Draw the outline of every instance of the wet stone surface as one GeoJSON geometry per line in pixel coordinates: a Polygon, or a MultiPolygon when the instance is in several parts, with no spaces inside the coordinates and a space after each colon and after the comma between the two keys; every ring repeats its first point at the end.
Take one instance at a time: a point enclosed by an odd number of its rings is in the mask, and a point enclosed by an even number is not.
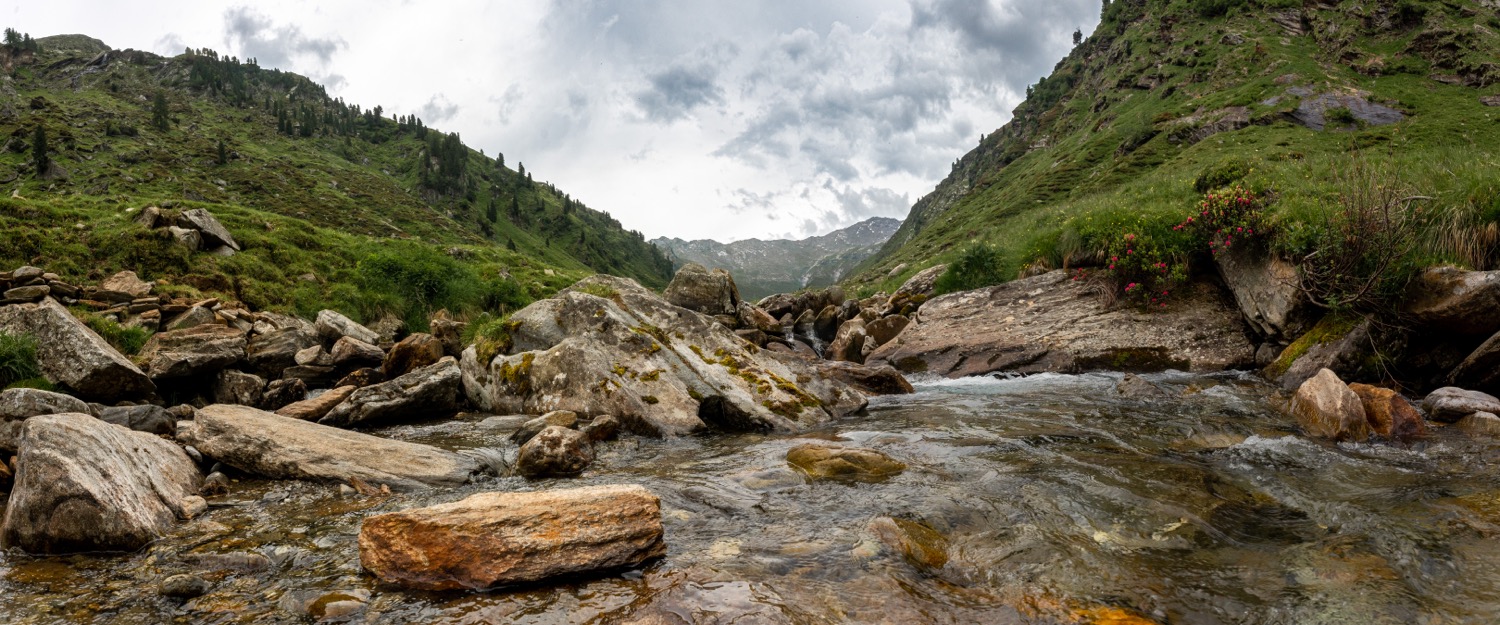
{"type": "MultiPolygon", "coordinates": [[[[1237,376],[1145,375],[1169,396],[1133,400],[1114,391],[1121,375],[1041,375],[1011,380],[916,381],[917,394],[876,399],[865,417],[851,417],[807,435],[717,435],[664,440],[629,437],[596,444],[596,459],[578,478],[487,478],[463,487],[363,495],[328,484],[255,480],[233,473],[226,493],[210,495],[208,511],[135,554],[44,558],[0,552],[0,622],[13,623],[379,623],[1081,623],[1481,623],[1500,609],[1500,445],[1448,427],[1411,446],[1321,442],[1297,435],[1293,420],[1271,408],[1271,388],[1237,376]],[[460,500],[479,492],[540,490],[623,483],[642,484],[660,497],[668,555],[641,568],[539,585],[482,592],[409,592],[382,584],[360,569],[355,537],[364,516],[460,500]],[[789,450],[807,444],[873,449],[908,466],[883,482],[811,481],[786,464],[789,450]]],[[[463,415],[460,419],[376,429],[383,436],[455,450],[490,447],[514,453],[508,429],[479,426],[488,415],[463,415]]]]}

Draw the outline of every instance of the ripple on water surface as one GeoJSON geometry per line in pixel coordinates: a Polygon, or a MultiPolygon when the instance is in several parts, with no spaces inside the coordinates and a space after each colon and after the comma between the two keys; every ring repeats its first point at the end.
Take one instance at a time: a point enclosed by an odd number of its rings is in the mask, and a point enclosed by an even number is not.
{"type": "MultiPolygon", "coordinates": [[[[1271,390],[1248,376],[1147,375],[1166,395],[1134,400],[1115,392],[1119,374],[1040,375],[1014,379],[917,380],[915,395],[875,398],[868,413],[800,436],[739,434],[664,440],[629,438],[603,445],[593,468],[575,480],[490,479],[461,488],[375,497],[341,495],[336,485],[242,479],[209,512],[138,554],[50,558],[0,553],[0,621],[11,623],[226,623],[332,621],[371,623],[680,623],[1030,623],[1490,623],[1500,609],[1500,484],[1496,447],[1445,431],[1414,447],[1328,444],[1298,437],[1289,419],[1272,410],[1271,390]],[[361,519],[370,514],[455,500],[481,491],[542,489],[605,483],[641,483],[661,496],[669,555],[643,569],[601,577],[484,593],[414,594],[382,585],[360,571],[355,540],[361,519]],[[907,470],[881,482],[810,481],[785,463],[788,449],[808,442],[873,448],[907,464],[907,470]],[[158,596],[161,580],[183,572],[206,580],[208,593],[186,601],[158,596]]],[[[474,418],[386,428],[382,435],[455,449],[509,448],[504,420],[474,418]]]]}

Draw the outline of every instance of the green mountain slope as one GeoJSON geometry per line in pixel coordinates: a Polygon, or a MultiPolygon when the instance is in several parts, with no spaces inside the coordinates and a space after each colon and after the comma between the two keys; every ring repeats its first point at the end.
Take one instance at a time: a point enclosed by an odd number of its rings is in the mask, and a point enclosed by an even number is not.
{"type": "Polygon", "coordinates": [[[1118,0],[1106,3],[1099,28],[1031,89],[1012,120],[955,163],[952,172],[934,191],[916,203],[899,231],[848,283],[865,293],[891,288],[926,266],[953,260],[972,244],[993,245],[996,275],[1013,278],[1027,267],[1055,267],[1094,263],[1123,232],[1164,232],[1187,217],[1204,189],[1238,181],[1271,199],[1268,220],[1285,231],[1318,219],[1325,207],[1337,201],[1347,172],[1362,168],[1422,199],[1421,209],[1443,222],[1447,243],[1433,238],[1425,252],[1439,259],[1492,267],[1496,260],[1495,225],[1500,209],[1500,21],[1494,0],[1378,0],[1356,3],[1220,0],[1118,0]],[[904,262],[910,269],[888,278],[887,273],[904,262]]]}
{"type": "Polygon", "coordinates": [[[395,119],[330,96],[307,78],[199,49],[171,58],[133,50],[112,50],[97,40],[70,35],[38,39],[35,53],[13,45],[0,48],[0,66],[12,76],[0,89],[0,131],[9,141],[0,153],[0,177],[15,194],[0,207],[0,265],[34,264],[79,278],[97,277],[122,268],[230,294],[256,306],[304,310],[334,303],[367,315],[409,306],[399,295],[372,302],[361,290],[382,278],[358,267],[373,254],[399,255],[415,267],[409,275],[448,271],[447,282],[480,281],[493,288],[537,298],[586,273],[603,272],[632,277],[653,288],[666,285],[671,262],[638,233],[523,171],[524,167],[468,149],[455,134],[443,134],[408,116],[395,119]],[[132,227],[130,211],[153,203],[209,208],[247,245],[244,253],[228,258],[180,253],[162,245],[158,234],[132,227]],[[44,129],[51,167],[37,172],[33,147],[37,128],[44,129]]]}

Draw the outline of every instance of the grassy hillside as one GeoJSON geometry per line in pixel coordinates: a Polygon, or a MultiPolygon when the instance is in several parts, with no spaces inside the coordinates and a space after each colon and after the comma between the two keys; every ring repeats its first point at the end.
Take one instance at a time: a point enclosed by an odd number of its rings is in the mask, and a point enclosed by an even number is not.
{"type": "Polygon", "coordinates": [[[364,317],[390,312],[416,317],[432,302],[475,310],[541,296],[593,271],[623,275],[660,288],[670,276],[670,262],[637,232],[627,231],[606,213],[589,208],[511,162],[468,149],[456,135],[443,134],[410,117],[391,119],[379,111],[328,97],[323,88],[303,77],[197,49],[169,59],[145,52],[112,50],[94,39],[73,35],[37,39],[37,51],[0,47],[0,64],[12,77],[0,89],[0,131],[9,141],[0,152],[0,179],[14,195],[0,203],[0,267],[29,263],[84,281],[125,268],[199,292],[230,295],[258,307],[310,311],[331,304],[364,317]],[[232,258],[187,252],[129,221],[135,209],[150,205],[207,208],[224,221],[246,249],[232,258]],[[52,167],[37,171],[34,145],[37,128],[43,129],[52,167]],[[391,281],[405,277],[417,283],[400,285],[391,281]]]}
{"type": "Polygon", "coordinates": [[[1500,217],[1500,112],[1500,97],[1500,22],[1493,1],[1386,0],[1356,3],[1220,0],[1118,0],[1106,4],[1099,28],[1035,86],[1009,122],[956,162],[948,178],[915,205],[899,233],[849,281],[861,292],[889,290],[924,267],[965,257],[986,259],[993,279],[1012,279],[1026,269],[1100,264],[1127,232],[1171,244],[1174,227],[1196,211],[1205,191],[1239,182],[1266,204],[1262,220],[1286,255],[1297,257],[1337,210],[1362,194],[1350,184],[1400,191],[1409,211],[1404,222],[1422,233],[1411,254],[1485,268],[1496,266],[1496,222],[1500,217]],[[911,268],[889,279],[886,273],[903,262],[911,268]]]}

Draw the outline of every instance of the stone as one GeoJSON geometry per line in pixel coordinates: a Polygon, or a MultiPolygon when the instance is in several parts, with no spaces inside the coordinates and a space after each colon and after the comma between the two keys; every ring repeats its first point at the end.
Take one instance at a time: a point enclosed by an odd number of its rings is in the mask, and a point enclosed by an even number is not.
{"type": "Polygon", "coordinates": [[[1450,266],[1440,266],[1426,269],[1414,283],[1403,306],[1404,312],[1412,316],[1416,322],[1445,332],[1469,335],[1490,336],[1500,331],[1500,271],[1467,271],[1450,266]]]}
{"type": "Polygon", "coordinates": [[[1371,434],[1361,398],[1352,390],[1331,370],[1322,369],[1298,388],[1290,403],[1290,411],[1304,431],[1311,436],[1338,441],[1364,442],[1371,434]]]}
{"type": "Polygon", "coordinates": [[[338,339],[329,351],[334,366],[347,369],[379,364],[384,360],[386,353],[376,345],[346,336],[338,339]]]}
{"type": "Polygon", "coordinates": [[[35,279],[41,278],[45,272],[41,268],[25,265],[16,269],[11,272],[11,279],[16,283],[23,283],[35,279]]]}
{"type": "Polygon", "coordinates": [[[1119,395],[1135,399],[1163,399],[1170,396],[1165,390],[1135,374],[1126,374],[1116,386],[1116,391],[1119,395]]]}
{"type": "Polygon", "coordinates": [[[1473,437],[1493,438],[1500,437],[1500,416],[1487,412],[1477,412],[1461,418],[1455,424],[1460,430],[1473,437]]]}
{"type": "Polygon", "coordinates": [[[380,341],[378,334],[335,311],[329,310],[323,310],[318,313],[315,325],[318,336],[325,341],[332,342],[347,336],[371,344],[376,344],[380,341]]]}
{"type": "Polygon", "coordinates": [[[351,386],[340,386],[307,399],[291,403],[276,410],[275,414],[305,421],[316,421],[320,419],[336,406],[344,402],[359,387],[351,386]]]}
{"type": "Polygon", "coordinates": [[[280,327],[268,327],[265,332],[257,329],[247,344],[246,350],[248,362],[254,373],[268,379],[279,379],[286,368],[303,364],[296,362],[296,355],[303,350],[319,345],[317,334],[311,324],[303,324],[280,327]]]}
{"type": "Polygon", "coordinates": [[[525,422],[509,437],[510,441],[518,445],[523,445],[533,437],[547,427],[554,426],[566,428],[574,428],[580,420],[576,412],[564,410],[553,411],[525,422]]]}
{"type": "Polygon", "coordinates": [[[190,599],[206,594],[209,588],[209,583],[201,576],[194,574],[176,574],[166,578],[159,586],[159,594],[168,597],[183,599],[190,599]]]}
{"type": "Polygon", "coordinates": [[[864,321],[856,318],[843,322],[827,350],[826,355],[829,360],[852,362],[858,364],[862,364],[864,360],[863,348],[867,337],[864,321]]]}
{"type": "Polygon", "coordinates": [[[432,365],[444,357],[446,351],[443,343],[432,334],[422,333],[414,333],[395,344],[384,358],[382,367],[384,375],[390,378],[395,378],[420,368],[432,365]]]}
{"type": "Polygon", "coordinates": [[[1453,387],[1443,387],[1433,391],[1424,398],[1423,403],[1431,419],[1441,422],[1451,423],[1476,412],[1487,412],[1500,415],[1500,399],[1486,393],[1453,387]]]}
{"type": "Polygon", "coordinates": [[[594,459],[592,444],[587,435],[579,431],[558,426],[548,426],[521,446],[516,459],[515,468],[517,473],[525,477],[535,479],[541,478],[574,476],[582,472],[594,459]]]}
{"type": "Polygon", "coordinates": [[[799,445],[789,450],[786,456],[787,463],[811,480],[833,480],[863,482],[876,482],[883,481],[904,471],[908,466],[877,450],[853,447],[842,447],[809,443],[799,445]]]}
{"type": "Polygon", "coordinates": [[[204,245],[202,235],[199,231],[187,228],[183,228],[176,226],[169,226],[167,229],[172,239],[173,243],[192,251],[198,251],[202,249],[204,245]]]}
{"type": "Polygon", "coordinates": [[[214,325],[199,325],[183,329],[157,333],[151,336],[141,350],[137,358],[145,363],[144,369],[153,380],[184,377],[215,373],[245,360],[247,340],[243,331],[226,326],[214,325]]]}
{"type": "Polygon", "coordinates": [[[647,435],[678,436],[705,429],[798,431],[862,409],[868,400],[843,383],[821,377],[808,364],[783,361],[744,342],[729,329],[705,315],[674,306],[631,280],[598,274],[512,314],[505,344],[469,346],[462,355],[463,386],[468,397],[479,409],[500,414],[543,414],[556,410],[570,410],[585,418],[603,414],[615,415],[627,430],[647,435]]]}
{"type": "Polygon", "coordinates": [[[1284,348],[1276,360],[1264,370],[1266,376],[1276,381],[1284,390],[1293,391],[1319,371],[1326,368],[1345,376],[1358,375],[1358,371],[1372,343],[1371,324],[1368,320],[1349,320],[1330,315],[1323,318],[1312,329],[1284,348]]]}
{"type": "Polygon", "coordinates": [[[274,479],[297,479],[346,483],[352,478],[397,489],[409,490],[429,486],[455,486],[463,484],[481,468],[476,461],[463,455],[425,445],[392,440],[290,418],[248,407],[216,404],[200,409],[196,419],[179,428],[178,439],[197,448],[206,456],[246,472],[274,479]]]}
{"type": "Polygon", "coordinates": [[[367,367],[354,370],[346,375],[333,385],[334,387],[351,386],[358,388],[372,385],[380,383],[388,379],[379,369],[367,367]]]}
{"type": "Polygon", "coordinates": [[[1500,393],[1500,332],[1497,332],[1477,348],[1449,373],[1447,380],[1449,385],[1492,393],[1500,393]]]}
{"type": "Polygon", "coordinates": [[[387,313],[368,326],[373,331],[377,334],[378,340],[375,344],[383,346],[389,346],[404,337],[408,331],[405,321],[394,315],[387,313]]]}
{"type": "Polygon", "coordinates": [[[1495,95],[1488,95],[1478,97],[1482,105],[1493,107],[1500,107],[1500,94],[1495,95]]]}
{"type": "Polygon", "coordinates": [[[295,378],[270,381],[259,407],[264,410],[273,411],[295,402],[304,400],[307,395],[307,385],[303,380],[295,378]]]}
{"type": "Polygon", "coordinates": [[[1291,339],[1301,335],[1311,324],[1311,306],[1300,288],[1301,280],[1297,267],[1257,245],[1235,245],[1214,257],[1220,275],[1234,297],[1245,322],[1264,339],[1291,339]]]}
{"type": "Polygon", "coordinates": [[[926,524],[909,520],[882,516],[875,518],[867,525],[867,529],[881,542],[905,559],[908,563],[925,572],[932,573],[942,570],[949,560],[949,542],[947,538],[926,524]]]}
{"type": "Polygon", "coordinates": [[[150,434],[134,432],[79,412],[32,417],[23,427],[14,486],[0,531],[4,546],[45,554],[97,551],[133,551],[165,535],[182,518],[186,518],[184,503],[198,492],[201,478],[196,467],[180,447],[150,434]]]}
{"type": "Polygon", "coordinates": [[[302,381],[309,387],[317,388],[326,386],[331,382],[336,379],[337,371],[333,366],[302,365],[285,368],[282,372],[283,379],[297,379],[302,381]]]}
{"type": "Polygon", "coordinates": [[[864,393],[876,395],[907,394],[915,392],[914,388],[899,371],[889,365],[871,366],[851,362],[829,361],[815,361],[814,365],[820,374],[840,381],[864,393]]]}
{"type": "Polygon", "coordinates": [[[900,314],[895,314],[876,319],[865,324],[865,332],[867,336],[867,341],[873,341],[877,347],[891,341],[910,324],[910,319],[900,314]]]}
{"type": "Polygon", "coordinates": [[[10,302],[31,302],[39,300],[49,295],[51,291],[51,287],[47,285],[38,285],[26,286],[9,289],[3,292],[3,298],[10,302]]]}
{"type": "Polygon", "coordinates": [[[708,315],[737,315],[741,299],[733,279],[728,272],[722,269],[709,270],[701,265],[689,262],[678,270],[664,292],[665,299],[672,304],[696,312],[708,315]]]}
{"type": "Polygon", "coordinates": [[[947,264],[939,264],[920,271],[907,280],[892,294],[891,299],[895,301],[896,297],[905,296],[909,298],[913,296],[930,297],[935,291],[935,283],[947,270],[947,264]]]}
{"type": "Polygon", "coordinates": [[[324,349],[322,345],[313,345],[299,351],[294,356],[294,361],[296,366],[316,365],[319,366],[330,366],[334,365],[332,356],[324,349]]]}
{"type": "Polygon", "coordinates": [[[740,327],[752,329],[774,336],[779,336],[785,333],[785,328],[778,320],[756,305],[742,301],[739,305],[737,314],[740,327]]]}
{"type": "Polygon", "coordinates": [[[591,442],[601,442],[616,439],[620,428],[620,422],[613,415],[597,415],[587,424],[580,429],[591,442]]]}
{"type": "Polygon", "coordinates": [[[155,282],[149,282],[141,280],[134,271],[121,271],[106,279],[98,285],[100,289],[127,293],[133,297],[143,297],[150,294],[155,286],[155,282]]]}
{"type": "Polygon", "coordinates": [[[200,489],[200,496],[217,496],[227,494],[231,484],[229,479],[224,473],[215,471],[206,476],[200,489]]]}
{"type": "Polygon", "coordinates": [[[425,590],[479,589],[541,581],[552,577],[631,567],[665,555],[659,499],[649,491],[637,485],[612,485],[536,492],[496,492],[476,494],[457,502],[372,516],[363,521],[358,540],[361,565],[383,581],[406,588],[425,590]]]}
{"type": "Polygon", "coordinates": [[[431,334],[441,342],[444,348],[444,354],[449,356],[460,357],[465,346],[462,338],[467,329],[468,323],[445,318],[434,317],[430,322],[429,327],[431,334]]]}
{"type": "Polygon", "coordinates": [[[238,251],[242,249],[229,232],[208,210],[199,208],[183,211],[178,218],[178,225],[182,227],[197,230],[202,235],[204,248],[227,247],[234,251],[238,251]]]}
{"type": "Polygon", "coordinates": [[[1426,437],[1428,430],[1421,414],[1402,396],[1394,390],[1360,383],[1353,383],[1348,387],[1359,396],[1368,422],[1373,432],[1380,437],[1399,442],[1407,442],[1426,437]]]}
{"type": "Polygon", "coordinates": [[[827,305],[817,315],[813,323],[813,335],[825,343],[832,342],[836,337],[841,321],[839,317],[839,307],[832,305],[827,305]]]}
{"type": "Polygon", "coordinates": [[[461,373],[457,361],[450,357],[445,357],[438,362],[385,382],[357,389],[342,403],[335,407],[318,421],[322,424],[349,427],[415,419],[451,416],[457,409],[462,390],[461,373]]]}
{"type": "Polygon", "coordinates": [[[231,369],[226,369],[219,372],[214,384],[213,397],[215,403],[232,404],[251,406],[257,406],[261,404],[266,386],[266,381],[258,376],[231,369]]]}
{"type": "Polygon", "coordinates": [[[38,363],[48,381],[67,388],[89,400],[110,401],[147,396],[155,393],[155,385],[148,376],[54,300],[46,299],[36,304],[23,304],[0,307],[0,328],[12,333],[30,334],[38,341],[38,363]]]}
{"type": "Polygon", "coordinates": [[[186,311],[178,315],[165,325],[167,331],[186,329],[202,325],[216,324],[219,317],[211,310],[201,306],[192,306],[186,311]]]}
{"type": "Polygon", "coordinates": [[[134,431],[163,435],[173,435],[176,430],[176,418],[164,408],[149,404],[142,405],[109,407],[101,410],[98,418],[103,421],[124,427],[134,431]]]}
{"type": "Polygon", "coordinates": [[[1006,371],[1019,373],[1076,372],[1099,370],[1146,372],[1173,369],[1203,373],[1243,367],[1253,362],[1254,347],[1245,336],[1239,311],[1227,305],[1214,285],[1196,285],[1177,290],[1169,307],[1146,312],[1130,306],[1111,307],[1063,271],[1059,270],[990,287],[940,296],[923,303],[914,323],[891,341],[875,349],[866,359],[867,364],[888,364],[907,374],[922,372],[953,378],[1006,371]]]}
{"type": "Polygon", "coordinates": [[[23,424],[25,420],[35,416],[70,412],[79,413],[92,413],[90,406],[81,400],[64,394],[29,388],[11,388],[0,392],[0,452],[16,452],[23,424]]]}

